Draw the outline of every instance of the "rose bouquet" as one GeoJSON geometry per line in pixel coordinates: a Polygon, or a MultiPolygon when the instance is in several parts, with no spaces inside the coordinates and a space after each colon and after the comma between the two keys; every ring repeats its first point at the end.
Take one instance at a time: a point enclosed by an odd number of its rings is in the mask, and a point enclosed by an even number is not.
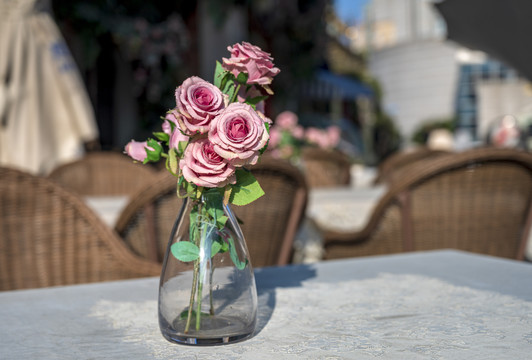
{"type": "MultiPolygon", "coordinates": [[[[273,65],[271,56],[256,46],[244,42],[227,48],[231,54],[230,58],[223,58],[223,63],[217,62],[213,83],[194,76],[185,80],[175,91],[176,107],[168,111],[163,119],[162,131],[154,133],[154,137],[142,142],[132,141],[126,145],[125,152],[134,159],[144,163],[165,160],[167,170],[176,177],[177,196],[184,197],[190,208],[186,229],[186,238],[172,243],[165,259],[164,268],[169,256],[182,263],[190,264],[192,285],[186,308],[177,315],[177,321],[183,321],[183,329],[174,330],[176,336],[193,332],[198,334],[203,327],[209,327],[209,317],[215,314],[213,295],[216,290],[213,285],[214,257],[218,254],[227,254],[237,269],[242,270],[248,265],[248,259],[242,257],[235,239],[239,231],[228,231],[228,224],[233,221],[226,213],[227,204],[244,205],[251,203],[264,194],[258,182],[244,166],[255,164],[268,145],[270,120],[260,111],[260,105],[273,93],[270,87],[273,77],[281,71],[273,65]],[[208,310],[202,309],[202,302],[211,303],[208,310]],[[204,289],[209,289],[208,296],[204,296],[204,289]]],[[[178,341],[173,335],[165,336],[170,340],[178,341]]],[[[228,306],[221,303],[220,308],[228,306]]],[[[178,328],[175,324],[168,327],[178,328]]]]}

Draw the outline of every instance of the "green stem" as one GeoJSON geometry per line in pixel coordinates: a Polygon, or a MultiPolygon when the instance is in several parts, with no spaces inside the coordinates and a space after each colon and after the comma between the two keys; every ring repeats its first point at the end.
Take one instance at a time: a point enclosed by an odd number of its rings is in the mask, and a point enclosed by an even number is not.
{"type": "MultiPolygon", "coordinates": [[[[196,287],[197,280],[198,276],[199,261],[197,259],[194,263],[193,276],[192,286],[189,304],[189,307],[187,316],[187,320],[185,328],[184,333],[188,333],[189,331],[191,321],[192,313],[194,302],[196,287]]],[[[195,317],[198,318],[198,316],[195,317]]]]}
{"type": "Polygon", "coordinates": [[[232,97],[230,103],[232,103],[236,101],[238,94],[239,91],[241,86],[239,83],[236,88],[235,92],[232,97]]]}
{"type": "Polygon", "coordinates": [[[210,274],[209,285],[210,285],[209,288],[210,306],[210,315],[212,316],[214,315],[213,296],[213,281],[212,281],[214,269],[214,264],[211,264],[210,274]]]}
{"type": "Polygon", "coordinates": [[[196,312],[196,330],[197,332],[200,328],[201,316],[201,303],[202,295],[203,283],[200,278],[198,289],[197,307],[196,312]]]}

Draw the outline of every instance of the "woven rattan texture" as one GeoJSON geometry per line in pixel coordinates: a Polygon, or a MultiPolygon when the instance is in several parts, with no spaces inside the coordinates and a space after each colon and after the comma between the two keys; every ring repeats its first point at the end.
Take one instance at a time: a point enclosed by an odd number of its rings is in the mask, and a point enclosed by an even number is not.
{"type": "Polygon", "coordinates": [[[122,279],[156,275],[160,272],[160,265],[134,256],[113,231],[108,228],[84,203],[77,195],[66,190],[48,179],[34,176],[12,169],[0,168],[0,290],[42,287],[122,279]]]}
{"type": "Polygon", "coordinates": [[[350,175],[350,162],[347,156],[337,151],[327,150],[311,147],[306,147],[302,152],[302,158],[306,181],[310,188],[327,187],[342,186],[349,185],[351,180],[350,175]]]}
{"type": "Polygon", "coordinates": [[[325,233],[324,245],[327,259],[396,252],[451,248],[509,258],[522,259],[530,227],[530,205],[532,201],[532,154],[512,150],[484,148],[420,161],[410,166],[379,201],[366,227],[357,233],[325,233]],[[397,207],[399,216],[389,217],[390,210],[397,207]],[[390,249],[390,242],[396,242],[390,249]]]}
{"type": "Polygon", "coordinates": [[[135,163],[132,159],[123,154],[107,151],[100,152],[89,152],[81,159],[61,166],[53,170],[49,175],[50,178],[73,191],[84,196],[102,196],[131,195],[156,176],[157,171],[150,166],[135,163]]]}
{"type": "Polygon", "coordinates": [[[178,198],[176,192],[178,179],[163,169],[154,179],[134,194],[118,218],[116,225],[116,230],[128,246],[138,255],[158,262],[162,262],[172,228],[183,203],[182,199],[178,198]]]}

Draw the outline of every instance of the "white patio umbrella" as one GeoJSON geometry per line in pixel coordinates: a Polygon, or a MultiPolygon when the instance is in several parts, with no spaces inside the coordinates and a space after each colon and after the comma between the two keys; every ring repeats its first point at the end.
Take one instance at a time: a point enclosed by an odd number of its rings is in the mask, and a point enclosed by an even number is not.
{"type": "Polygon", "coordinates": [[[49,0],[0,0],[0,166],[10,166],[38,174],[45,174],[61,163],[73,160],[83,154],[83,143],[97,139],[98,133],[93,110],[75,64],[62,37],[48,11],[50,7],[49,0]]]}

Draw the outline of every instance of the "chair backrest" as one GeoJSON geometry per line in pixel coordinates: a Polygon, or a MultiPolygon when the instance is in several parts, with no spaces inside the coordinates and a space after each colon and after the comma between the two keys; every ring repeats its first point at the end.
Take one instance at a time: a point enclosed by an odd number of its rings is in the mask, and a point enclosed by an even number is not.
{"type": "Polygon", "coordinates": [[[393,154],[388,157],[379,165],[377,175],[374,181],[374,184],[385,184],[389,185],[401,177],[402,170],[420,160],[435,158],[452,153],[448,151],[431,149],[427,147],[421,147],[408,151],[400,151],[393,154]]]}
{"type": "Polygon", "coordinates": [[[89,152],[82,158],[73,162],[62,165],[53,170],[48,177],[59,183],[63,186],[81,195],[86,196],[130,195],[135,192],[145,184],[156,176],[157,170],[148,165],[143,165],[139,163],[135,163],[132,159],[121,153],[109,151],[100,151],[98,152],[89,152]]]}
{"type": "Polygon", "coordinates": [[[523,259],[532,219],[531,207],[532,199],[532,154],[513,150],[484,148],[428,160],[423,160],[409,168],[409,175],[398,180],[379,201],[367,226],[357,234],[328,233],[325,240],[326,258],[332,258],[410,251],[450,248],[508,258],[523,259]]]}
{"type": "Polygon", "coordinates": [[[165,170],[161,170],[159,174],[131,197],[130,201],[122,211],[116,223],[115,229],[128,246],[138,255],[157,262],[162,262],[172,227],[184,201],[177,197],[177,179],[165,170]]]}
{"type": "Polygon", "coordinates": [[[302,152],[302,159],[306,181],[310,188],[342,186],[349,185],[351,180],[350,169],[351,165],[348,156],[338,151],[326,150],[315,147],[305,147],[302,152]]]}
{"type": "Polygon", "coordinates": [[[88,208],[80,197],[48,179],[31,175],[14,169],[0,168],[0,290],[6,290],[41,287],[103,281],[158,275],[160,271],[160,265],[137,257],[127,248],[114,232],[110,229],[88,208]]]}
{"type": "Polygon", "coordinates": [[[292,165],[288,161],[277,159],[264,155],[257,164],[249,168],[257,179],[266,194],[252,203],[241,207],[237,206],[232,207],[238,218],[244,222],[241,226],[248,248],[253,266],[258,267],[276,265],[284,265],[290,263],[293,250],[294,239],[298,229],[305,215],[308,195],[308,188],[304,176],[299,169],[292,165]]]}

